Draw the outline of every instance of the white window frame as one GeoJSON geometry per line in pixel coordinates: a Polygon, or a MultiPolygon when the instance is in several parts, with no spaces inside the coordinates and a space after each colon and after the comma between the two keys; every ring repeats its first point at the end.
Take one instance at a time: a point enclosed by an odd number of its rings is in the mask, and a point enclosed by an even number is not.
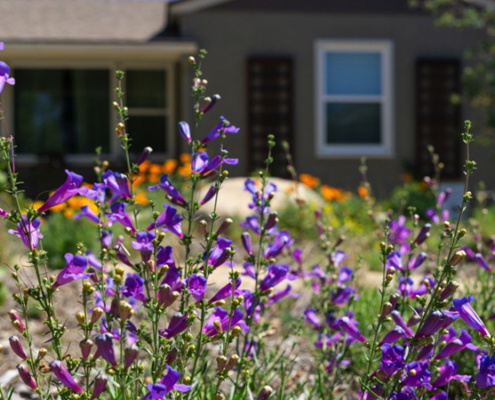
{"type": "Polygon", "coordinates": [[[352,158],[364,156],[392,158],[394,154],[393,113],[393,81],[393,42],[389,40],[336,40],[320,39],[315,42],[315,90],[316,96],[315,100],[316,118],[315,124],[316,128],[315,153],[317,157],[324,158],[352,158]],[[356,52],[360,53],[367,52],[380,53],[382,57],[381,73],[382,95],[329,95],[325,93],[326,81],[325,55],[330,51],[347,52],[352,53],[356,52]],[[379,102],[381,106],[381,144],[330,144],[326,142],[326,116],[325,107],[328,102],[379,102]]]}
{"type": "MultiPolygon", "coordinates": [[[[129,69],[152,70],[163,69],[166,73],[167,103],[165,109],[154,110],[146,109],[135,109],[130,113],[129,118],[133,115],[159,115],[167,116],[167,125],[166,140],[167,153],[161,153],[153,152],[150,157],[151,161],[160,161],[173,157],[175,145],[174,120],[176,103],[174,93],[175,70],[173,62],[167,60],[133,63],[116,60],[102,61],[96,61],[59,59],[51,61],[28,59],[22,59],[15,61],[7,62],[14,74],[16,68],[37,69],[108,69],[110,75],[109,86],[110,103],[107,108],[110,116],[109,137],[110,154],[101,154],[103,158],[113,162],[123,158],[120,141],[115,132],[115,128],[118,121],[118,117],[111,103],[116,100],[115,89],[118,85],[115,71],[129,69]]],[[[14,88],[8,86],[2,93],[4,108],[7,114],[9,129],[15,136],[14,99],[14,88]]],[[[67,153],[65,159],[68,164],[79,166],[89,166],[94,164],[95,153],[81,154],[73,154],[67,153]]],[[[33,166],[39,163],[40,157],[35,154],[20,154],[15,156],[18,164],[28,166],[33,166]]],[[[136,150],[132,153],[139,154],[142,150],[136,150]]],[[[99,143],[94,143],[96,148],[99,143]]]]}

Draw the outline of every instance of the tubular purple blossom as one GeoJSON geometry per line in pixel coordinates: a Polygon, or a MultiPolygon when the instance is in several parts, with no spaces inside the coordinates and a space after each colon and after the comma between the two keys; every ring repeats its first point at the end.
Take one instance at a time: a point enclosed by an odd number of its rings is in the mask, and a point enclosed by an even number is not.
{"type": "Polygon", "coordinates": [[[251,237],[249,233],[247,232],[243,232],[241,236],[241,238],[243,246],[248,254],[251,255],[253,254],[252,251],[251,237]]]}
{"type": "MultiPolygon", "coordinates": [[[[164,204],[165,211],[157,218],[156,223],[156,228],[161,227],[165,231],[169,231],[181,238],[183,237],[181,222],[184,218],[179,214],[177,213],[177,209],[169,205],[164,204]]],[[[153,223],[148,226],[147,230],[149,231],[155,229],[155,223],[153,223]]]]}
{"type": "Polygon", "coordinates": [[[17,328],[18,327],[18,332],[22,333],[24,332],[25,326],[19,314],[16,310],[12,309],[13,310],[10,310],[8,314],[11,321],[12,322],[18,321],[16,323],[17,328]]]}
{"type": "Polygon", "coordinates": [[[57,360],[53,360],[49,365],[52,371],[59,381],[64,385],[70,389],[78,393],[82,393],[84,392],[75,381],[71,375],[67,370],[61,361],[57,360]]]}
{"type": "Polygon", "coordinates": [[[191,137],[190,128],[188,123],[184,121],[182,121],[178,123],[178,129],[180,134],[186,141],[190,142],[192,141],[191,137]]]}
{"type": "Polygon", "coordinates": [[[21,379],[25,384],[34,390],[37,390],[38,388],[35,381],[33,377],[30,373],[27,366],[23,364],[18,364],[17,367],[18,372],[21,379]]]}
{"type": "Polygon", "coordinates": [[[79,188],[83,180],[83,177],[67,170],[65,171],[68,176],[66,182],[52,194],[49,198],[38,210],[39,213],[42,213],[50,208],[65,202],[72,197],[76,195],[81,195],[85,194],[89,190],[85,187],[79,188]]]}
{"type": "MultiPolygon", "coordinates": [[[[10,68],[7,64],[2,61],[0,61],[0,93],[2,92],[5,84],[14,85],[15,83],[15,79],[11,77],[10,76],[10,68]]],[[[3,42],[2,45],[2,49],[0,50],[3,50],[3,42]]]]}
{"type": "Polygon", "coordinates": [[[419,245],[425,242],[425,240],[429,237],[430,233],[429,232],[431,228],[431,224],[429,223],[425,223],[427,224],[424,224],[417,236],[414,242],[415,243],[419,245]]]}
{"type": "Polygon", "coordinates": [[[61,286],[80,279],[85,279],[95,274],[93,273],[84,273],[84,271],[88,265],[88,261],[86,257],[78,255],[74,255],[67,253],[65,257],[67,264],[65,268],[59,273],[55,282],[52,286],[52,288],[57,288],[61,286]]]}
{"type": "Polygon", "coordinates": [[[471,306],[470,302],[475,300],[474,296],[467,297],[463,297],[458,299],[454,299],[453,302],[455,308],[459,314],[460,317],[472,328],[476,330],[483,336],[490,336],[488,331],[483,322],[471,306]]]}
{"type": "Polygon", "coordinates": [[[343,316],[340,320],[337,325],[345,332],[351,336],[354,339],[363,343],[367,342],[366,338],[362,335],[358,329],[347,316],[343,316]]]}
{"type": "Polygon", "coordinates": [[[109,333],[104,333],[104,334],[97,336],[95,340],[98,349],[98,353],[109,363],[113,366],[117,366],[113,344],[113,336],[109,333]]]}
{"type": "Polygon", "coordinates": [[[136,163],[137,166],[141,165],[142,163],[148,159],[153,150],[151,147],[145,147],[139,158],[136,163]]]}
{"type": "Polygon", "coordinates": [[[167,173],[160,178],[160,184],[152,186],[148,188],[149,191],[153,191],[159,188],[161,188],[166,194],[170,196],[170,201],[176,205],[183,206],[187,203],[177,189],[169,182],[167,173]]]}
{"type": "Polygon", "coordinates": [[[24,360],[27,360],[28,358],[26,354],[23,349],[22,345],[18,337],[16,336],[11,336],[9,339],[10,346],[13,352],[19,357],[24,360]]]}
{"type": "Polygon", "coordinates": [[[125,349],[125,367],[126,369],[130,367],[134,362],[136,359],[139,352],[139,350],[137,346],[133,344],[129,347],[125,349]]]}
{"type": "Polygon", "coordinates": [[[200,204],[201,206],[205,204],[213,198],[217,192],[217,186],[215,182],[209,189],[203,198],[200,202],[200,204]]]}
{"type": "Polygon", "coordinates": [[[178,335],[186,330],[188,326],[187,320],[187,316],[180,313],[176,313],[170,320],[168,328],[159,330],[159,335],[169,339],[178,335]]]}
{"type": "Polygon", "coordinates": [[[195,274],[192,274],[188,279],[188,287],[189,291],[195,300],[200,301],[202,301],[204,297],[206,291],[206,287],[207,279],[203,276],[195,274]]]}
{"type": "Polygon", "coordinates": [[[32,250],[38,247],[39,239],[41,239],[44,237],[40,233],[39,228],[41,221],[37,218],[32,221],[29,221],[27,216],[23,214],[22,218],[16,226],[16,230],[8,230],[8,234],[13,234],[22,240],[23,244],[28,248],[32,250]]]}
{"type": "Polygon", "coordinates": [[[92,399],[94,399],[101,395],[105,390],[107,386],[108,380],[107,376],[105,375],[98,375],[95,380],[93,391],[91,398],[92,399]]]}

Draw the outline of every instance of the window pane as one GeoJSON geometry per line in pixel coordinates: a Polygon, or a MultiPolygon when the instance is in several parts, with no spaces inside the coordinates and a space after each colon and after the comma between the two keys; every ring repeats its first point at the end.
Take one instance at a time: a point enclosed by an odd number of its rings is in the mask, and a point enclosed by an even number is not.
{"type": "Polygon", "coordinates": [[[381,144],[381,121],[380,123],[381,104],[377,103],[327,103],[326,108],[327,127],[326,134],[326,139],[328,144],[381,144]]]}
{"type": "Polygon", "coordinates": [[[326,90],[326,94],[331,95],[380,95],[382,92],[381,66],[382,62],[380,53],[366,52],[357,53],[353,52],[328,52],[325,56],[326,90]]]}
{"type": "Polygon", "coordinates": [[[163,70],[131,70],[126,72],[126,86],[127,104],[129,108],[133,107],[138,108],[166,108],[166,72],[163,70]]]}
{"type": "Polygon", "coordinates": [[[156,117],[154,116],[131,116],[128,121],[127,128],[132,140],[131,144],[132,146],[130,152],[138,154],[147,146],[152,147],[154,153],[166,153],[168,149],[166,141],[167,133],[167,118],[163,116],[156,117]]]}
{"type": "Polygon", "coordinates": [[[109,104],[110,100],[109,91],[109,70],[101,70],[20,69],[16,69],[16,73],[14,120],[19,153],[44,154],[59,154],[74,153],[83,154],[94,153],[96,147],[102,146],[104,152],[109,152],[109,104]]]}

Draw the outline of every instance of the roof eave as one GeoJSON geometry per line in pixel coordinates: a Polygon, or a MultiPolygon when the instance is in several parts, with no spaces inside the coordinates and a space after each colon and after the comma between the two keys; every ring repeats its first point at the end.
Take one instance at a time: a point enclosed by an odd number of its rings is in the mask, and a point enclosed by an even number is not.
{"type": "Polygon", "coordinates": [[[226,3],[230,2],[235,0],[186,0],[174,3],[170,3],[170,17],[178,17],[189,14],[197,12],[226,3]]]}

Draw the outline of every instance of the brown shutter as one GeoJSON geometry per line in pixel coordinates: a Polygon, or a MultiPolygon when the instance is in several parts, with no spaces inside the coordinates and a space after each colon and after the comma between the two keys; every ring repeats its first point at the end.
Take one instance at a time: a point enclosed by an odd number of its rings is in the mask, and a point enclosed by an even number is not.
{"type": "Polygon", "coordinates": [[[417,117],[416,136],[416,170],[421,177],[433,175],[433,165],[426,146],[433,145],[441,161],[445,165],[442,175],[444,179],[456,179],[460,177],[461,167],[461,136],[461,106],[452,103],[452,95],[460,93],[460,62],[456,59],[419,59],[416,66],[416,113],[417,117]]]}
{"type": "Polygon", "coordinates": [[[264,167],[268,152],[267,141],[267,135],[273,134],[277,143],[273,153],[274,162],[270,169],[273,176],[288,177],[287,164],[282,146],[282,141],[288,141],[292,148],[293,129],[292,125],[293,117],[293,93],[293,84],[292,80],[293,64],[291,58],[273,57],[249,57],[247,65],[247,83],[248,107],[247,111],[248,145],[247,153],[249,161],[249,172],[264,167]]]}

